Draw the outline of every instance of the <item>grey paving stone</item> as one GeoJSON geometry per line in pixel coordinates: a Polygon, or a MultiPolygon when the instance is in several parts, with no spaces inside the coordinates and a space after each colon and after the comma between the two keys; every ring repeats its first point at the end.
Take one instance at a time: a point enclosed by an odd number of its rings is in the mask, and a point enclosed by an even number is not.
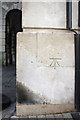
{"type": "Polygon", "coordinates": [[[19,120],[19,118],[15,117],[17,118],[12,118],[9,120],[19,120]]]}
{"type": "Polygon", "coordinates": [[[37,120],[48,120],[45,118],[37,118],[37,120]]]}
{"type": "Polygon", "coordinates": [[[33,120],[33,118],[30,119],[30,118],[23,117],[25,118],[19,118],[19,120],[30,120],[28,119],[33,120]]]}
{"type": "Polygon", "coordinates": [[[16,119],[20,117],[15,116],[11,116],[11,119],[13,120],[15,117],[16,119]]]}
{"type": "Polygon", "coordinates": [[[8,96],[11,100],[13,102],[15,102],[16,96],[16,91],[15,93],[16,89],[16,81],[15,70],[15,66],[13,65],[9,65],[8,67],[4,66],[2,69],[2,87],[3,87],[2,91],[4,95],[8,96]]]}
{"type": "Polygon", "coordinates": [[[28,118],[37,118],[37,116],[28,116],[28,118]]]}
{"type": "Polygon", "coordinates": [[[13,104],[11,104],[11,106],[4,110],[3,110],[2,114],[3,118],[10,118],[14,112],[15,110],[15,103],[13,104]]]}
{"type": "Polygon", "coordinates": [[[46,118],[46,115],[37,115],[37,118],[46,118]]]}
{"type": "Polygon", "coordinates": [[[54,115],[56,119],[57,120],[59,119],[64,120],[63,115],[61,114],[56,114],[54,115]]]}
{"type": "Polygon", "coordinates": [[[71,113],[73,119],[76,120],[80,120],[80,113],[76,112],[77,113],[71,113]]]}
{"type": "Polygon", "coordinates": [[[46,120],[56,120],[55,117],[55,115],[53,114],[48,114],[50,115],[46,115],[46,120]]]}
{"type": "Polygon", "coordinates": [[[55,118],[55,115],[53,114],[48,114],[50,115],[46,115],[46,118],[55,118]]]}
{"type": "Polygon", "coordinates": [[[19,116],[20,120],[23,118],[23,119],[28,118],[30,117],[28,116],[20,116],[20,118],[19,116]]]}
{"type": "Polygon", "coordinates": [[[62,113],[64,119],[65,118],[71,118],[72,120],[72,117],[70,113],[62,113]]]}

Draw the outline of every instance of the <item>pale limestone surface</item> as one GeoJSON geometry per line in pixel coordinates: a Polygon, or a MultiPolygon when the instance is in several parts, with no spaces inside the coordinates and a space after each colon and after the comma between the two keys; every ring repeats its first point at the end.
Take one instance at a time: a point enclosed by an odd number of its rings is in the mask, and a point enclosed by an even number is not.
{"type": "MultiPolygon", "coordinates": [[[[2,8],[1,10],[2,3],[0,1],[0,54],[2,51],[2,8]]],[[[1,55],[0,57],[1,59],[1,55]]]]}
{"type": "MultiPolygon", "coordinates": [[[[26,85],[26,90],[28,89],[29,90],[32,91],[33,94],[38,95],[38,97],[33,96],[33,100],[36,101],[38,102],[36,103],[44,103],[59,104],[63,104],[74,103],[74,86],[75,74],[74,53],[74,34],[70,32],[65,32],[65,33],[61,31],[59,32],[50,32],[45,33],[40,31],[41,32],[29,32],[31,33],[26,32],[22,33],[18,33],[17,50],[17,81],[22,83],[25,87],[26,85]],[[39,97],[40,99],[37,98],[39,97]]],[[[25,93],[28,97],[28,90],[27,93],[25,91],[25,93]]]]}
{"type": "MultiPolygon", "coordinates": [[[[40,2],[42,1],[38,2],[31,2],[27,1],[29,2],[23,2],[22,5],[23,5],[22,9],[23,7],[22,12],[23,12],[22,19],[22,26],[23,28],[27,27],[31,28],[29,27],[44,28],[60,28],[58,29],[62,28],[60,29],[64,28],[65,30],[66,26],[66,3],[65,1],[61,2],[57,1],[59,2],[40,2]]],[[[78,26],[78,2],[76,1],[77,2],[73,2],[72,5],[72,29],[79,29],[78,26]]]]}
{"type": "Polygon", "coordinates": [[[72,25],[73,29],[76,29],[74,28],[79,29],[78,26],[78,2],[73,2],[72,5],[72,25]]]}
{"type": "Polygon", "coordinates": [[[66,8],[65,10],[66,6],[66,3],[62,2],[47,2],[49,3],[45,2],[23,2],[23,4],[22,2],[23,6],[22,13],[23,11],[22,26],[25,27],[38,27],[42,28],[40,27],[45,28],[66,28],[66,21],[65,23],[66,17],[66,8]]]}
{"type": "MultiPolygon", "coordinates": [[[[66,2],[66,0],[22,0],[22,2],[66,2]]],[[[70,0],[73,2],[77,2],[79,0],[70,0]]],[[[69,0],[67,0],[67,1],[68,1],[69,0]]]]}

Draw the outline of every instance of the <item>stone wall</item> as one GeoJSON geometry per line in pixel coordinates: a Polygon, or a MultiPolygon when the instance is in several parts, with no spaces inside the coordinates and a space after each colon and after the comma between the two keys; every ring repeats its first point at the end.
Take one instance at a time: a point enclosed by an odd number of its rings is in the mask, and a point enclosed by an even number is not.
{"type": "MultiPolygon", "coordinates": [[[[17,90],[17,94],[18,98],[17,100],[18,102],[26,105],[28,104],[45,104],[46,108],[48,108],[46,104],[52,104],[53,106],[53,112],[54,110],[54,104],[61,105],[63,106],[60,108],[60,112],[63,108],[66,113],[68,107],[68,110],[74,110],[73,104],[74,106],[75,92],[75,49],[74,34],[79,31],[78,24],[78,2],[72,3],[72,29],[75,31],[68,30],[66,27],[66,20],[67,22],[66,15],[66,2],[23,2],[22,8],[22,23],[23,31],[22,33],[18,33],[17,38],[17,90]],[[65,105],[71,105],[69,106],[65,107],[67,106],[65,105]]],[[[35,114],[41,114],[41,109],[44,111],[43,114],[52,112],[51,111],[51,109],[45,110],[45,109],[44,105],[43,108],[39,106],[37,111],[35,114]]],[[[26,115],[30,113],[31,114],[33,114],[33,113],[32,109],[37,107],[36,106],[36,105],[33,107],[33,105],[31,110],[31,106],[26,106],[25,109],[28,108],[28,112],[24,111],[24,112],[22,111],[23,114],[26,113],[26,115]]],[[[19,108],[20,110],[20,108],[17,104],[17,114],[20,115],[19,108]]],[[[58,111],[59,113],[59,109],[56,108],[56,112],[58,111]]]]}
{"type": "MultiPolygon", "coordinates": [[[[19,0],[17,0],[14,2],[9,1],[11,2],[6,1],[8,2],[2,2],[2,7],[1,5],[2,11],[2,19],[0,19],[2,22],[2,39],[1,37],[2,41],[2,45],[3,59],[3,65],[5,65],[5,26],[6,20],[6,16],[9,11],[13,9],[17,9],[22,10],[22,4],[23,3],[19,2],[19,0]]],[[[1,25],[1,21],[0,23],[1,25]]]]}
{"type": "MultiPolygon", "coordinates": [[[[27,95],[26,102],[27,103],[28,96],[32,95],[33,103],[42,103],[49,104],[47,103],[54,104],[63,104],[74,103],[74,90],[75,74],[74,52],[74,34],[71,32],[65,32],[59,31],[59,32],[54,30],[50,31],[49,30],[46,32],[39,32],[33,33],[29,32],[21,33],[18,34],[18,46],[17,53],[18,51],[17,58],[17,66],[18,72],[17,70],[18,78],[17,80],[21,83],[26,87],[26,89],[23,94],[25,93],[26,97],[27,95]],[[29,91],[31,91],[34,95],[33,97],[32,93],[31,95],[29,91]]],[[[31,101],[30,99],[29,103],[31,101]]]]}
{"type": "MultiPolygon", "coordinates": [[[[22,22],[23,24],[22,25],[24,29],[26,27],[31,28],[29,27],[34,28],[51,28],[66,29],[66,20],[67,22],[66,17],[66,2],[49,2],[49,0],[46,2],[23,2],[23,13],[22,22]]],[[[78,29],[78,2],[73,2],[72,5],[72,29],[78,29]]]]}
{"type": "Polygon", "coordinates": [[[2,3],[0,1],[0,65],[2,65],[2,3]]]}

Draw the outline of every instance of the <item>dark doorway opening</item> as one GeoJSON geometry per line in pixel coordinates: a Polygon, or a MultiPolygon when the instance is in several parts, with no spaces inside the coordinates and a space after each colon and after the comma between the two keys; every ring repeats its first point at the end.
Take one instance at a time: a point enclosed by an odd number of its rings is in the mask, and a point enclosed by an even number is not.
{"type": "Polygon", "coordinates": [[[8,66],[10,64],[15,64],[16,66],[16,44],[17,44],[16,40],[16,36],[17,32],[21,32],[22,30],[22,11],[17,9],[12,9],[14,10],[10,10],[6,16],[6,28],[5,32],[6,30],[5,36],[6,34],[5,39],[5,46],[6,60],[6,66],[8,66]]]}
{"type": "Polygon", "coordinates": [[[16,102],[16,53],[17,39],[16,34],[17,36],[17,32],[22,32],[22,11],[17,9],[12,9],[14,10],[11,10],[7,13],[6,18],[5,34],[5,46],[6,60],[5,58],[6,62],[5,65],[7,65],[2,68],[2,109],[5,109],[6,108],[11,104],[16,102]]]}

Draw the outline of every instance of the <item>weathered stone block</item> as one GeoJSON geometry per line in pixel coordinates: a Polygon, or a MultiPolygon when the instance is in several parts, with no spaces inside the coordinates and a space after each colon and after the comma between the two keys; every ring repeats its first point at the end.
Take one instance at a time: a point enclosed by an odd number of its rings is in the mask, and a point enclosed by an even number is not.
{"type": "MultiPolygon", "coordinates": [[[[27,104],[31,104],[35,103],[42,104],[48,103],[53,104],[63,104],[74,103],[74,80],[75,76],[74,51],[74,34],[70,32],[71,33],[67,32],[64,33],[61,31],[56,33],[52,32],[46,33],[32,32],[28,33],[28,32],[18,34],[17,53],[17,79],[18,83],[20,83],[22,87],[19,87],[20,90],[24,91],[24,94],[24,95],[18,97],[24,97],[21,99],[24,99],[26,103],[27,104]]],[[[18,94],[20,95],[23,94],[23,91],[22,93],[20,92],[22,94],[18,94]]]]}
{"type": "MultiPolygon", "coordinates": [[[[26,27],[31,28],[56,28],[63,29],[63,28],[65,29],[67,25],[67,24],[66,20],[67,22],[66,15],[67,14],[66,7],[66,1],[61,1],[63,2],[57,1],[58,2],[54,1],[52,2],[49,0],[47,3],[46,1],[44,2],[40,0],[40,2],[31,2],[33,1],[29,2],[29,1],[27,2],[24,0],[22,4],[23,4],[22,15],[22,24],[23,28],[28,28],[26,27]]],[[[79,29],[78,24],[78,1],[75,0],[75,3],[73,0],[72,5],[72,29],[79,29]]]]}
{"type": "Polygon", "coordinates": [[[64,2],[23,2],[23,7],[22,14],[23,12],[22,16],[23,14],[22,24],[23,22],[23,27],[30,27],[45,28],[65,28],[66,26],[66,3],[64,2]]]}

